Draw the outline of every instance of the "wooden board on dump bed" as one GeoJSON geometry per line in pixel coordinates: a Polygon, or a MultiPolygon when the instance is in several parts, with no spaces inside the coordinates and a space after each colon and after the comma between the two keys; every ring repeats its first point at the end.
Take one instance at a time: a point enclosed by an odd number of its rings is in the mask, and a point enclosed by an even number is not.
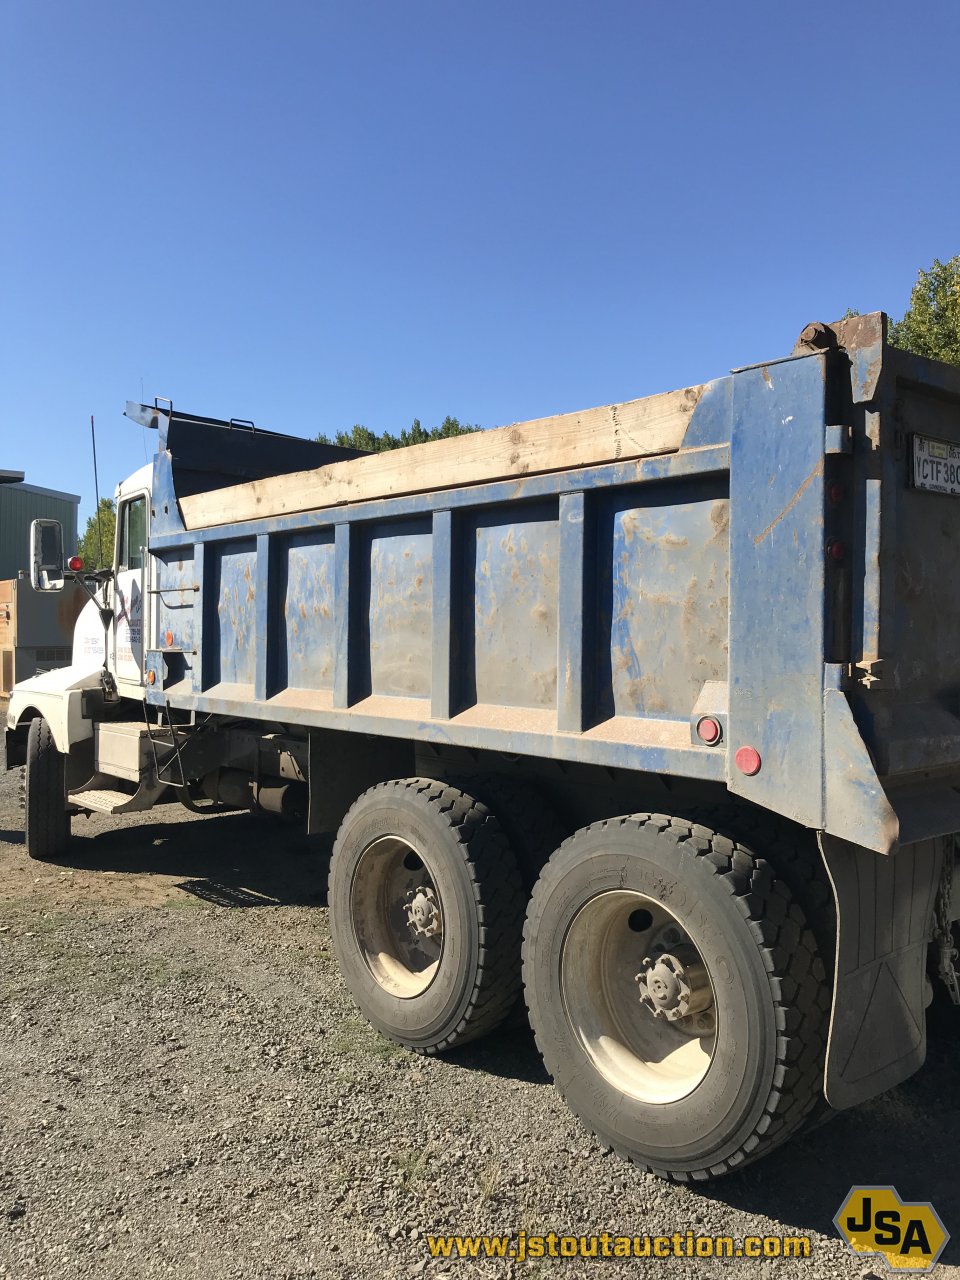
{"type": "Polygon", "coordinates": [[[490,482],[667,453],[680,449],[689,419],[701,396],[702,385],[622,403],[544,418],[335,463],[315,469],[276,476],[182,498],[179,505],[188,530],[333,507],[349,503],[490,482]]]}

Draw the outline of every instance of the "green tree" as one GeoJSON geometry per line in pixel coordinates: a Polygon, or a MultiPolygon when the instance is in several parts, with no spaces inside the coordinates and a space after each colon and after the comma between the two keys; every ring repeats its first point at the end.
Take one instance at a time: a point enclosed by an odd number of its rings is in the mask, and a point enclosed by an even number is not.
{"type": "Polygon", "coordinates": [[[482,429],[478,425],[463,424],[456,418],[448,415],[439,426],[429,429],[424,428],[419,419],[415,419],[409,429],[402,429],[397,437],[387,431],[378,435],[362,424],[355,424],[350,431],[338,431],[332,441],[326,434],[319,434],[317,442],[373,452],[379,452],[476,432],[482,429]]]}
{"type": "Polygon", "coordinates": [[[78,552],[86,568],[103,568],[112,566],[116,525],[116,515],[114,501],[108,498],[101,498],[99,503],[100,529],[98,533],[98,523],[96,514],[90,516],[83,534],[79,541],[78,552]],[[101,533],[103,556],[101,560],[100,545],[101,533]]]}
{"type": "Polygon", "coordinates": [[[960,254],[943,263],[936,259],[928,270],[921,269],[911,294],[910,305],[901,320],[889,325],[889,338],[893,344],[916,354],[960,365],[960,254]]]}

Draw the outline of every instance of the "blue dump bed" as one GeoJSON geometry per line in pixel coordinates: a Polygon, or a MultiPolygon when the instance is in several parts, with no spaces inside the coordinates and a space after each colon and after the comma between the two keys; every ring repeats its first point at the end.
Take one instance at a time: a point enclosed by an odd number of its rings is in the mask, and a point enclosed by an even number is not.
{"type": "Polygon", "coordinates": [[[148,701],[181,709],[443,743],[715,782],[768,809],[878,852],[960,828],[960,595],[956,585],[960,523],[960,371],[888,347],[882,315],[806,329],[793,356],[749,367],[676,396],[667,432],[630,435],[610,408],[616,443],[605,460],[556,466],[557,457],[576,458],[576,421],[558,419],[568,453],[554,453],[535,432],[491,433],[489,466],[476,470],[482,436],[420,447],[381,488],[363,483],[384,461],[303,454],[285,438],[211,427],[160,408],[151,412],[161,432],[154,472],[150,548],[158,568],[152,632],[160,645],[146,654],[148,701]],[[459,485],[448,464],[458,446],[471,461],[459,485]],[[359,478],[344,498],[337,471],[359,478]],[[514,454],[494,455],[502,438],[515,440],[514,454]],[[222,466],[242,450],[249,467],[222,466]]]}

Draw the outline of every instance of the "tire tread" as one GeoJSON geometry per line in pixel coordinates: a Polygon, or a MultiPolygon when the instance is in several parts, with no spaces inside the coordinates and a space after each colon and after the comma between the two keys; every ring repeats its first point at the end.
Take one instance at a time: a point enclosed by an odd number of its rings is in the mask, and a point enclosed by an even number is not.
{"type": "MultiPolygon", "coordinates": [[[[545,893],[560,875],[556,864],[577,837],[616,825],[651,829],[671,839],[709,869],[731,896],[750,927],[767,972],[778,1030],[777,1059],[763,1111],[740,1147],[722,1160],[697,1169],[679,1170],[655,1167],[613,1142],[609,1144],[621,1157],[662,1178],[683,1183],[717,1176],[758,1159],[785,1141],[801,1126],[822,1097],[822,1078],[830,1005],[830,989],[816,939],[787,883],[764,858],[726,834],[714,832],[700,824],[658,814],[640,813],[592,824],[566,840],[545,869],[541,881],[545,893]]],[[[524,969],[533,964],[534,943],[528,913],[523,942],[524,969]]],[[[541,1055],[544,1047],[529,1000],[530,1019],[541,1055]]],[[[597,1135],[606,1146],[609,1139],[597,1135]]]]}
{"type": "Polygon", "coordinates": [[[69,840],[70,818],[66,806],[64,758],[57,748],[48,722],[41,716],[31,722],[28,737],[25,779],[25,843],[28,854],[32,859],[42,861],[55,860],[64,854],[69,840]]]}
{"type": "MultiPolygon", "coordinates": [[[[419,796],[448,822],[458,841],[471,882],[479,927],[479,953],[473,989],[459,1021],[438,1044],[417,1047],[385,1031],[386,1038],[427,1055],[434,1055],[483,1036],[500,1024],[512,1010],[521,989],[519,957],[526,900],[514,855],[492,810],[457,786],[420,777],[382,782],[359,797],[344,819],[341,830],[346,828],[352,815],[371,794],[412,793],[419,796]]],[[[338,833],[331,861],[331,876],[342,838],[338,833]]]]}

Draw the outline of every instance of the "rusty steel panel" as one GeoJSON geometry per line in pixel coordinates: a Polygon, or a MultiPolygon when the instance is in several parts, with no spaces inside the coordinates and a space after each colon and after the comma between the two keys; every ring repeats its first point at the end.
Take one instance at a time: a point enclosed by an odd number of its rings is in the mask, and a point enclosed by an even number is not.
{"type": "Polygon", "coordinates": [[[704,682],[727,680],[729,563],[728,541],[729,507],[725,482],[668,484],[624,491],[606,500],[599,518],[598,613],[603,641],[598,656],[598,720],[616,716],[682,719],[690,716],[704,682]]]}
{"type": "Polygon", "coordinates": [[[431,520],[422,518],[373,525],[368,531],[363,556],[364,579],[361,599],[365,597],[361,645],[367,651],[369,664],[368,692],[377,695],[429,698],[431,693],[432,605],[433,578],[431,520]]]}
{"type": "Polygon", "coordinates": [[[210,662],[209,683],[213,685],[221,683],[253,686],[257,638],[256,615],[256,539],[250,538],[225,543],[216,549],[210,571],[213,588],[211,596],[215,604],[215,636],[205,635],[210,662]]]}
{"type": "Polygon", "coordinates": [[[276,683],[278,689],[332,689],[335,636],[334,629],[334,532],[329,529],[298,535],[282,540],[278,553],[281,562],[280,582],[277,595],[277,610],[279,614],[276,683]]]}
{"type": "Polygon", "coordinates": [[[156,585],[153,596],[156,622],[156,642],[162,656],[168,687],[173,687],[189,677],[195,661],[194,606],[197,595],[197,578],[193,547],[187,546],[177,551],[165,553],[156,559],[156,585]]]}
{"type": "Polygon", "coordinates": [[[462,638],[461,699],[463,707],[478,703],[498,706],[554,709],[557,701],[557,637],[559,529],[558,505],[554,502],[494,509],[468,515],[463,534],[464,609],[462,638]]]}
{"type": "Polygon", "coordinates": [[[730,489],[731,622],[730,627],[730,755],[728,759],[728,786],[743,797],[815,828],[823,825],[823,780],[824,656],[828,552],[825,525],[827,355],[816,355],[755,367],[735,375],[730,489]],[[739,750],[757,751],[762,766],[747,773],[735,763],[739,750]]]}

